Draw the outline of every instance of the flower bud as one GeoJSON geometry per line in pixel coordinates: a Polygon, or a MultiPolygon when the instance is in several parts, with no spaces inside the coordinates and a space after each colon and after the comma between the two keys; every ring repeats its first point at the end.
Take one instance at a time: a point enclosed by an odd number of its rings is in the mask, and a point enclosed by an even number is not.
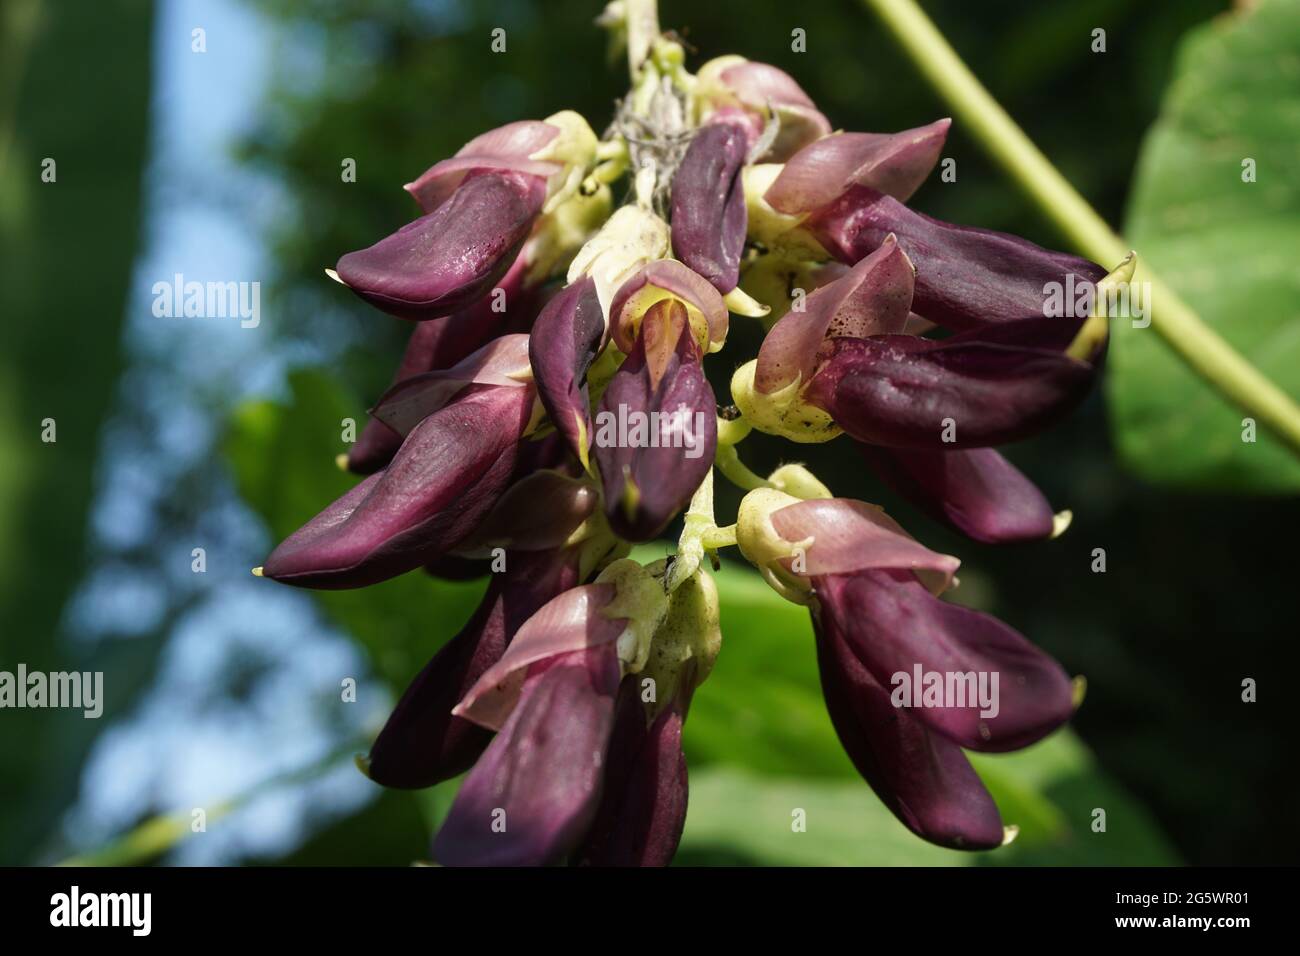
{"type": "Polygon", "coordinates": [[[776,137],[758,161],[782,161],[810,143],[831,132],[831,124],[793,78],[778,68],[732,55],[717,58],[704,64],[698,72],[695,94],[702,121],[720,112],[726,115],[733,110],[754,118],[753,129],[761,129],[762,125],[774,121],[778,124],[776,137]]]}
{"type": "Polygon", "coordinates": [[[472,386],[445,407],[423,419],[406,438],[391,464],[382,472],[371,475],[280,544],[265,561],[263,575],[296,586],[332,589],[366,586],[402,574],[454,549],[478,524],[508,485],[514,466],[518,442],[532,415],[533,391],[527,387],[472,386]]]}
{"type": "Polygon", "coordinates": [[[588,464],[588,449],[593,436],[586,375],[604,340],[605,320],[592,278],[584,276],[555,296],[538,317],[529,344],[529,357],[539,396],[552,422],[585,468],[588,464]]]}
{"type": "Polygon", "coordinates": [[[337,264],[337,278],[362,298],[382,310],[400,318],[422,320],[450,314],[482,297],[500,280],[521,249],[545,200],[546,190],[544,179],[514,171],[474,171],[435,209],[372,246],[343,256],[337,264]]]}
{"type": "Polygon", "coordinates": [[[910,198],[936,165],[952,120],[943,119],[927,126],[892,134],[856,133],[835,133],[805,146],[786,163],[764,196],[767,203],[778,212],[790,215],[804,214],[818,209],[837,199],[854,183],[869,187],[903,202],[910,198]]]}
{"type": "Polygon", "coordinates": [[[610,307],[615,294],[639,269],[653,261],[662,259],[668,254],[670,241],[669,227],[660,217],[635,205],[625,205],[616,210],[600,230],[575,255],[568,270],[567,281],[571,286],[586,274],[594,280],[602,310],[608,319],[611,315],[610,307]]]}
{"type": "Polygon", "coordinates": [[[972,329],[940,340],[901,335],[833,339],[826,347],[820,368],[803,393],[804,400],[826,410],[839,426],[859,441],[891,447],[938,450],[996,445],[1029,437],[1064,417],[1084,399],[1096,378],[1098,366],[1071,357],[1065,352],[1085,320],[1039,316],[972,329]]]}
{"type": "Polygon", "coordinates": [[[664,299],[649,308],[630,354],[609,382],[602,397],[596,421],[595,455],[603,485],[607,518],[617,535],[631,541],[647,541],[657,536],[687,503],[712,466],[716,445],[716,401],[701,366],[701,355],[683,307],[679,301],[664,299]]]}
{"type": "MultiPolygon", "coordinates": [[[[532,323],[538,299],[538,287],[526,278],[531,269],[525,249],[493,290],[475,303],[449,316],[415,324],[390,388],[426,372],[449,369],[464,360],[494,338],[505,333],[526,331],[532,323]],[[498,289],[505,308],[498,312],[498,289]]],[[[386,466],[400,446],[402,436],[372,415],[347,453],[347,470],[357,474],[370,474],[386,466]]]]}
{"type": "Polygon", "coordinates": [[[764,339],[758,358],[754,384],[759,391],[770,394],[790,385],[811,381],[817,367],[819,352],[827,339],[842,337],[864,338],[874,335],[902,332],[909,315],[915,272],[911,263],[891,236],[881,246],[842,277],[823,286],[808,296],[803,311],[790,311],[773,326],[764,339]]]}
{"type": "MultiPolygon", "coordinates": [[[[639,673],[643,685],[653,689],[653,700],[645,701],[647,715],[653,720],[676,699],[689,699],[693,691],[709,677],[721,646],[720,609],[717,587],[712,577],[703,571],[697,571],[682,582],[669,596],[666,614],[650,641],[647,663],[639,673]]],[[[666,562],[657,562],[648,569],[661,574],[666,572],[666,562]]]]}
{"type": "Polygon", "coordinates": [[[746,231],[746,208],[741,173],[747,146],[743,130],[729,122],[705,126],[696,133],[673,178],[671,235],[674,252],[685,265],[706,279],[722,294],[730,292],[737,284],[746,231]]]}
{"type": "Polygon", "coordinates": [[[954,225],[916,213],[894,198],[867,186],[853,185],[836,200],[812,214],[802,225],[833,257],[844,263],[856,263],[893,233],[918,270],[913,309],[928,319],[955,330],[1044,315],[1044,287],[1054,283],[1067,287],[1101,280],[1106,270],[1082,258],[1048,250],[1019,237],[978,228],[954,225]]]}

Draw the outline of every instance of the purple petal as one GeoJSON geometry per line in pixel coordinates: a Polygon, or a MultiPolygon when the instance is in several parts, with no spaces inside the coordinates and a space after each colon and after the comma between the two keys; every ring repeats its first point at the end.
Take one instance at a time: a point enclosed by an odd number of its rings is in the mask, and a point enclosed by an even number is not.
{"type": "Polygon", "coordinates": [[[999,752],[1019,749],[1034,743],[1069,720],[1073,710],[1071,681],[1060,665],[1007,625],[992,616],[935,598],[911,576],[901,572],[867,571],[849,575],[833,575],[815,579],[821,624],[836,631],[875,680],[896,696],[910,686],[914,695],[907,712],[934,731],[964,747],[981,751],[999,752]],[[946,684],[960,675],[969,675],[962,691],[966,700],[918,700],[933,673],[946,684]],[[979,703],[979,685],[968,682],[981,680],[990,700],[987,708],[979,703]],[[919,668],[922,684],[915,680],[919,668]]]}
{"type": "Polygon", "coordinates": [[[706,279],[722,294],[730,293],[737,286],[740,260],[745,240],[747,216],[740,176],[748,146],[745,132],[738,124],[714,123],[701,128],[695,135],[672,180],[671,236],[674,253],[686,266],[706,279]]]}
{"type": "Polygon", "coordinates": [[[425,213],[431,213],[449,198],[469,173],[478,170],[511,170],[545,178],[562,169],[559,163],[531,161],[527,158],[545,148],[560,132],[559,128],[542,121],[518,121],[490,130],[467,143],[454,157],[437,163],[418,178],[404,187],[417,201],[425,213]]]}
{"type": "Polygon", "coordinates": [[[775,112],[780,123],[777,139],[759,161],[768,162],[784,162],[808,144],[830,133],[832,127],[826,117],[817,110],[813,101],[791,76],[778,68],[761,62],[748,61],[726,68],[719,77],[732,91],[739,101],[751,109],[765,113],[770,109],[775,112]]]}
{"type": "Polygon", "coordinates": [[[444,645],[407,688],[370,750],[368,775],[382,786],[398,788],[424,788],[452,778],[471,768],[493,736],[487,729],[451,714],[452,708],[483,671],[498,659],[506,647],[502,593],[505,578],[494,575],[482,603],[464,628],[444,645]]]}
{"type": "Polygon", "coordinates": [[[953,849],[974,850],[995,848],[1003,842],[1004,832],[998,808],[959,746],[931,731],[906,711],[892,706],[889,692],[881,686],[851,653],[834,622],[820,623],[814,614],[819,670],[828,711],[841,743],[861,775],[890,810],[911,831],[930,842],[953,849]]]}
{"type": "Polygon", "coordinates": [[[949,118],[925,126],[893,134],[837,133],[807,145],[790,159],[763,198],[778,212],[794,215],[818,209],[834,201],[854,184],[865,186],[904,202],[916,191],[937,163],[951,123],[949,118]]]}
{"type": "Polygon", "coordinates": [[[510,172],[484,172],[467,176],[454,193],[431,213],[413,221],[371,247],[342,256],[337,265],[338,278],[369,303],[397,317],[421,321],[455,312],[483,296],[501,279],[520,250],[546,198],[546,182],[539,177],[510,172]]]}
{"type": "Polygon", "coordinates": [[[725,341],[729,324],[728,311],[721,295],[707,280],[680,262],[665,259],[652,261],[621,285],[610,304],[610,335],[620,350],[627,354],[632,353],[644,318],[649,309],[666,299],[678,300],[686,309],[699,339],[703,339],[706,326],[708,346],[725,341]]]}
{"type": "Polygon", "coordinates": [[[605,390],[596,419],[595,455],[603,483],[607,518],[616,534],[629,541],[648,541],[658,535],[689,500],[712,466],[716,444],[716,407],[714,395],[702,369],[700,354],[684,317],[677,322],[659,319],[657,305],[648,315],[634,347],[605,390]],[[674,343],[671,332],[680,327],[674,343]]]}
{"type": "MultiPolygon", "coordinates": [[[[540,290],[525,281],[529,265],[526,255],[521,254],[493,290],[473,304],[451,315],[415,324],[402,359],[389,390],[400,383],[423,373],[453,367],[498,335],[528,331],[534,316],[540,290]]],[[[347,470],[357,474],[370,474],[385,467],[399,448],[403,436],[376,418],[370,417],[348,453],[347,470]]]]}
{"type": "Polygon", "coordinates": [[[532,667],[511,716],[465,780],[433,845],[433,857],[443,865],[506,866],[538,866],[559,862],[573,850],[588,828],[598,806],[621,669],[613,644],[566,654],[532,667]]]}
{"type": "Polygon", "coordinates": [[[1066,291],[1102,279],[1106,270],[1082,258],[1045,249],[1024,239],[1003,233],[947,223],[913,211],[897,200],[868,187],[855,185],[830,205],[813,214],[804,224],[836,259],[853,264],[877,247],[892,232],[917,269],[914,310],[930,320],[955,330],[1047,314],[1049,294],[1044,287],[1053,282],[1066,291]]]}
{"type": "Polygon", "coordinates": [[[533,394],[530,388],[472,386],[454,403],[424,420],[405,440],[388,469],[364,480],[283,542],[268,558],[262,572],[268,577],[299,586],[330,589],[366,586],[409,571],[452,549],[475,528],[506,488],[514,466],[518,441],[532,414],[533,394]]]}
{"type": "Polygon", "coordinates": [[[681,706],[668,706],[648,727],[645,709],[640,698],[640,678],[630,674],[621,685],[608,753],[604,793],[595,818],[572,862],[580,866],[665,867],[670,863],[677,849],[684,828],[688,794],[687,767],[681,744],[683,717],[681,706]]]}
{"type": "MultiPolygon", "coordinates": [[[[781,538],[794,544],[811,539],[803,558],[803,575],[814,577],[870,570],[896,570],[913,572],[932,592],[940,593],[948,588],[960,563],[955,557],[937,553],[920,544],[881,509],[853,499],[834,498],[805,500],[774,511],[770,517],[772,525],[781,538]]],[[[786,559],[786,568],[791,569],[791,560],[786,559]]]]}
{"type": "Polygon", "coordinates": [[[567,549],[534,554],[508,553],[505,572],[493,576],[480,606],[465,627],[440,650],[407,689],[370,750],[369,777],[383,786],[402,788],[425,788],[459,775],[471,767],[492,738],[491,731],[451,713],[454,706],[502,655],[518,628],[546,601],[577,584],[578,554],[567,549]]]}
{"type": "Polygon", "coordinates": [[[599,506],[599,493],[591,481],[572,477],[555,470],[538,470],[514,482],[471,535],[457,547],[461,554],[481,553],[497,547],[507,547],[524,551],[537,551],[559,547],[599,506]]]}
{"type": "Polygon", "coordinates": [[[925,511],[977,541],[994,544],[1046,539],[1054,532],[1054,512],[1043,493],[999,452],[988,448],[942,451],[883,448],[859,443],[859,448],[869,466],[887,485],[925,511]]]}
{"type": "Polygon", "coordinates": [[[533,664],[587,648],[613,646],[626,627],[626,619],[606,617],[603,612],[615,595],[614,585],[589,584],[571,588],[549,600],[521,625],[506,654],[483,673],[452,711],[456,714],[492,730],[503,727],[516,707],[529,669],[533,664]]]}
{"type": "Polygon", "coordinates": [[[796,381],[809,382],[816,368],[818,352],[827,338],[846,336],[863,337],[877,334],[901,332],[907,321],[913,291],[914,271],[910,262],[891,236],[878,249],[863,259],[844,275],[818,288],[806,298],[803,311],[791,310],[774,325],[763,340],[755,373],[755,386],[761,393],[770,394],[796,381]]]}
{"type": "Polygon", "coordinates": [[[380,398],[370,414],[400,435],[405,436],[430,415],[446,406],[467,387],[473,385],[528,389],[529,359],[528,355],[529,335],[514,333],[498,337],[452,367],[428,372],[405,379],[394,386],[380,398]]]}
{"type": "Polygon", "coordinates": [[[593,278],[586,275],[554,297],[538,316],[529,343],[529,356],[539,396],[552,422],[578,458],[585,463],[592,436],[592,431],[586,375],[604,340],[605,320],[593,278]]]}
{"type": "Polygon", "coordinates": [[[826,410],[840,427],[862,442],[893,447],[937,450],[995,445],[1031,436],[1060,420],[1082,401],[1097,378],[1097,367],[1042,345],[1069,337],[1080,320],[1039,317],[977,329],[940,340],[898,335],[833,340],[823,351],[825,361],[803,394],[806,400],[826,410]]]}

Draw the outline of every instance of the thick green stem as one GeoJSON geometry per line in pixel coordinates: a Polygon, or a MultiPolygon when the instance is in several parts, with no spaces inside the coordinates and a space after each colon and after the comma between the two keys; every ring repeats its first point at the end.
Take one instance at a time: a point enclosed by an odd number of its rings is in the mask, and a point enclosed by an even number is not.
{"type": "MultiPolygon", "coordinates": [[[[1040,151],[972,73],[914,0],[861,0],[878,15],[926,79],[948,103],[965,127],[1080,252],[1112,269],[1130,249],[1040,151]]],[[[1140,253],[1136,281],[1151,283],[1152,326],[1191,368],[1224,396],[1269,429],[1300,455],[1300,405],[1263,375],[1208,325],[1143,263],[1140,253]]]]}
{"type": "Polygon", "coordinates": [[[771,487],[770,482],[753,472],[742,462],[734,445],[725,445],[719,444],[715,453],[715,464],[719,471],[733,483],[742,489],[751,490],[758,488],[771,487]]]}

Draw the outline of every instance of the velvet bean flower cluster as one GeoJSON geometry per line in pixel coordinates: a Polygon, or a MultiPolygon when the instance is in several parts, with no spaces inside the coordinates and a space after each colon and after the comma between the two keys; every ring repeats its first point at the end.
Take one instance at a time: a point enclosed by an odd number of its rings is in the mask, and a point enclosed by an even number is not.
{"type": "Polygon", "coordinates": [[[360,481],[272,551],[258,574],[299,588],[359,588],[412,572],[452,578],[488,577],[479,609],[411,682],[361,766],[379,785],[418,789],[465,775],[431,851],[440,865],[668,865],[686,822],[688,782],[682,739],[692,700],[721,650],[717,552],[734,547],[784,599],[809,607],[826,707],[846,752],[877,796],[919,838],[969,851],[1001,846],[1010,832],[964,752],[1023,749],[1065,723],[1077,706],[1078,688],[1058,663],[1004,622],[946,599],[960,562],[926,547],[875,504],[837,497],[805,466],[789,463],[763,478],[742,465],[736,446],[754,429],[803,445],[836,440],[905,499],[979,543],[1050,539],[1069,522],[995,447],[1036,434],[1068,414],[1092,389],[1108,347],[1104,315],[1047,316],[1042,301],[1049,284],[1116,284],[1132,273],[1131,259],[1113,271],[1012,235],[935,220],[906,205],[942,157],[949,120],[889,134],[837,131],[789,74],[733,55],[687,70],[682,46],[660,36],[602,137],[571,110],[488,130],[405,185],[419,214],[386,238],[340,258],[330,275],[375,309],[412,325],[394,380],[342,462],[360,481]],[[915,698],[898,703],[897,674],[993,675],[998,702],[915,698]],[[717,525],[712,502],[715,472],[746,489],[735,524],[717,525]],[[732,317],[764,328],[757,356],[722,357],[732,317]],[[642,564],[632,554],[671,529],[680,529],[672,557],[642,564]],[[732,372],[729,395],[717,396],[704,373],[706,359],[732,372]]]}

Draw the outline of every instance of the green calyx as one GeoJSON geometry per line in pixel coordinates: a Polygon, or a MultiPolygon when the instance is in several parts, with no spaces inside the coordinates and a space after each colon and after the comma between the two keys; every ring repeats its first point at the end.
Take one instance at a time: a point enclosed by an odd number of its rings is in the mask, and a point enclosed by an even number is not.
{"type": "Polygon", "coordinates": [[[600,611],[608,619],[626,619],[627,625],[617,641],[618,656],[623,665],[624,673],[638,673],[645,667],[650,651],[651,640],[667,612],[669,603],[661,576],[657,577],[648,569],[633,560],[625,558],[610,563],[596,579],[596,584],[613,584],[616,590],[615,598],[600,611]]]}
{"type": "Polygon", "coordinates": [[[810,538],[794,542],[784,539],[776,530],[770,518],[774,512],[799,502],[800,498],[774,488],[759,488],[751,491],[742,499],[738,515],[736,537],[739,548],[746,559],[753,565],[776,592],[791,602],[805,605],[811,603],[811,585],[806,578],[786,568],[782,562],[786,560],[800,561],[814,541],[810,538]]]}
{"type": "Polygon", "coordinates": [[[827,412],[800,399],[801,382],[797,380],[784,388],[769,394],[761,393],[753,383],[758,360],[752,360],[739,368],[733,376],[731,384],[732,398],[746,420],[761,431],[805,444],[825,443],[839,436],[843,432],[827,412]]]}
{"type": "MultiPolygon", "coordinates": [[[[646,707],[648,718],[652,719],[682,693],[691,691],[706,679],[712,669],[721,645],[719,602],[717,587],[711,576],[702,571],[695,571],[669,595],[667,612],[653,635],[644,668],[640,671],[642,682],[642,700],[646,707]]],[[[648,566],[652,573],[667,573],[666,560],[648,566]]]]}

